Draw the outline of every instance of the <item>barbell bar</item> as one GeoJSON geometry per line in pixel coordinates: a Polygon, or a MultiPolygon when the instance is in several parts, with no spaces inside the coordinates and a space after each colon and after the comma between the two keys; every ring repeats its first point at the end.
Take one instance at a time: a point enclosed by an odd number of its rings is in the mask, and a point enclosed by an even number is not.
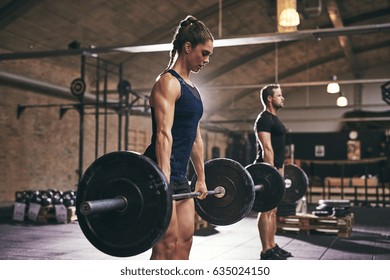
{"type": "MultiPolygon", "coordinates": [[[[121,212],[126,210],[128,206],[128,202],[126,198],[120,195],[114,198],[105,199],[88,201],[83,201],[80,205],[80,213],[83,215],[90,215],[99,213],[103,213],[113,211],[117,211],[121,212]]],[[[179,200],[197,197],[201,195],[201,192],[188,192],[190,193],[175,194],[171,195],[173,200],[179,200]]],[[[217,186],[214,190],[207,191],[207,195],[214,195],[219,198],[223,197],[225,193],[225,189],[221,186],[217,186]]]]}
{"type": "MultiPolygon", "coordinates": [[[[80,206],[80,213],[83,215],[89,215],[113,211],[117,211],[121,212],[126,210],[128,206],[128,200],[123,196],[118,196],[118,197],[106,199],[87,201],[83,201],[80,206]]],[[[188,192],[190,193],[175,194],[171,195],[173,200],[179,200],[191,198],[195,198],[201,195],[201,192],[188,192]]],[[[213,190],[207,191],[207,195],[214,195],[218,198],[222,198],[226,192],[223,186],[218,186],[213,190]]],[[[260,192],[265,189],[263,185],[255,185],[254,188],[255,192],[260,192]]]]}
{"type": "Polygon", "coordinates": [[[127,199],[123,196],[116,196],[118,197],[107,199],[89,201],[85,201],[81,203],[80,208],[80,213],[85,216],[88,215],[113,211],[120,211],[118,212],[126,211],[128,204],[127,199]]]}

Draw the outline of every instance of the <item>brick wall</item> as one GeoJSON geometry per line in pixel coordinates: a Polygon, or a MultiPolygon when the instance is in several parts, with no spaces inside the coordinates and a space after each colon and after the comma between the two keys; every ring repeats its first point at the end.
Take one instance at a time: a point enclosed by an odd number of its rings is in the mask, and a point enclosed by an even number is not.
{"type": "MultiPolygon", "coordinates": [[[[29,105],[36,104],[62,104],[77,103],[77,100],[70,100],[50,96],[4,84],[0,84],[0,203],[14,201],[14,192],[19,190],[56,188],[62,190],[76,189],[78,178],[79,156],[79,113],[75,110],[68,110],[61,120],[59,107],[41,108],[27,108],[17,120],[17,104],[29,105]]],[[[80,75],[78,71],[61,69],[50,63],[42,60],[35,60],[21,61],[8,61],[0,63],[0,71],[68,88],[72,80],[80,75]]],[[[95,115],[85,115],[84,135],[83,172],[95,158],[95,115]]],[[[108,116],[107,141],[107,152],[114,151],[118,149],[118,117],[115,113],[108,116]]],[[[137,131],[141,128],[145,139],[150,139],[150,121],[148,117],[131,116],[130,131],[137,131]]],[[[103,154],[103,116],[101,116],[99,126],[99,156],[103,154]]],[[[147,144],[144,140],[136,145],[136,149],[141,153],[147,144]]]]}

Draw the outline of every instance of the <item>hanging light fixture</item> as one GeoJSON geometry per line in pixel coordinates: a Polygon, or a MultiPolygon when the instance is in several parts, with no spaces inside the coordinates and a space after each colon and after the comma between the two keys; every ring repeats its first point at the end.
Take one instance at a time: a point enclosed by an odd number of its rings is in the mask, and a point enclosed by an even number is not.
{"type": "Polygon", "coordinates": [[[277,0],[277,4],[278,26],[278,31],[281,32],[287,32],[296,31],[296,27],[300,24],[300,18],[296,8],[297,7],[296,0],[277,0]]]}
{"type": "Polygon", "coordinates": [[[338,107],[346,107],[348,104],[348,100],[341,91],[340,93],[339,91],[339,97],[337,99],[336,103],[338,107]]]}
{"type": "Polygon", "coordinates": [[[334,74],[332,78],[333,80],[333,82],[330,82],[327,86],[327,92],[332,94],[339,93],[340,91],[340,87],[338,83],[336,82],[337,78],[336,74],[335,76],[334,74]]]}
{"type": "Polygon", "coordinates": [[[288,9],[285,9],[281,12],[279,20],[279,25],[283,26],[284,27],[289,27],[298,26],[300,22],[299,15],[297,11],[295,9],[291,8],[286,8],[288,9]]]}

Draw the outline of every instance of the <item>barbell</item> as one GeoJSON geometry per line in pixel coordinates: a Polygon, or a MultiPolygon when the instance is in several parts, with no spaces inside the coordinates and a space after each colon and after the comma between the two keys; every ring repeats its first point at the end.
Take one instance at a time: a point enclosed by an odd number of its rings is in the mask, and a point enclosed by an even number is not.
{"type": "Polygon", "coordinates": [[[276,168],[266,163],[257,163],[246,166],[246,168],[250,174],[254,182],[254,185],[264,185],[263,191],[259,192],[256,192],[255,199],[252,210],[256,212],[266,212],[276,207],[281,203],[289,203],[296,202],[305,195],[309,184],[309,180],[305,172],[298,166],[290,164],[286,164],[284,167],[284,178],[276,168]]]}
{"type": "MultiPolygon", "coordinates": [[[[184,194],[173,194],[171,189],[164,175],[157,165],[150,159],[137,153],[121,151],[106,154],[95,160],[83,174],[78,187],[76,201],[76,212],[81,230],[90,243],[102,252],[113,256],[124,257],[137,255],[151,248],[165,233],[169,224],[172,211],[172,200],[195,198],[201,194],[194,191],[197,179],[195,174],[191,181],[192,192],[184,194]]],[[[205,163],[206,184],[209,190],[207,199],[201,200],[195,199],[195,206],[197,214],[208,222],[215,225],[227,225],[235,223],[244,218],[251,210],[260,211],[275,208],[285,196],[285,183],[277,170],[268,164],[256,164],[245,168],[239,163],[230,159],[220,158],[211,160],[205,163]],[[254,170],[264,172],[259,181],[254,170]],[[270,186],[277,188],[275,192],[269,190],[270,186]],[[260,165],[267,166],[263,169],[259,169],[260,165]],[[269,199],[273,203],[263,203],[269,199]],[[270,196],[277,196],[276,200],[270,196]]],[[[307,181],[303,181],[296,184],[305,184],[307,189],[307,181]]],[[[292,183],[290,188],[296,185],[292,183]]]]}

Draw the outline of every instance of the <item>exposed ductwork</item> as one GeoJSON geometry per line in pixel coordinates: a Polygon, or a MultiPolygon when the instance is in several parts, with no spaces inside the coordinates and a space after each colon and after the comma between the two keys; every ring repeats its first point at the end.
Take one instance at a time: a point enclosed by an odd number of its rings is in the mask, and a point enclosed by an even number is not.
{"type": "MultiPolygon", "coordinates": [[[[63,87],[34,79],[5,72],[0,71],[0,80],[1,84],[18,88],[31,91],[49,96],[70,100],[74,101],[78,99],[73,95],[71,93],[69,88],[63,87]]],[[[85,102],[95,102],[96,96],[90,93],[85,93],[85,102]]]]}
{"type": "MultiPolygon", "coordinates": [[[[56,85],[30,78],[1,71],[0,72],[0,81],[1,85],[9,86],[52,97],[60,98],[71,101],[76,102],[80,101],[71,93],[70,88],[68,88],[56,85]]],[[[147,104],[136,105],[132,104],[132,108],[129,113],[132,115],[148,116],[150,114],[148,108],[149,108],[147,104]]],[[[95,104],[96,102],[96,94],[86,92],[84,95],[84,103],[95,104]]],[[[118,103],[118,99],[108,99],[106,103],[111,105],[107,107],[116,110],[118,106],[111,106],[118,103]]],[[[102,96],[99,100],[102,107],[104,101],[102,96]]]]}

